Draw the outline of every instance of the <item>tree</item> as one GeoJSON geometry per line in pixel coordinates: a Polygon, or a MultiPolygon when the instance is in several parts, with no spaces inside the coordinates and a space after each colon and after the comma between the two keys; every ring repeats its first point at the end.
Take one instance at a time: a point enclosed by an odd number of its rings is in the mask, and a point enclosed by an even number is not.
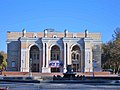
{"type": "Polygon", "coordinates": [[[3,56],[0,52],[0,64],[2,64],[3,60],[3,56]]]}
{"type": "Polygon", "coordinates": [[[112,70],[116,73],[120,71],[120,50],[119,52],[120,48],[120,28],[116,28],[116,30],[114,32],[113,39],[107,43],[102,45],[103,52],[102,55],[102,64],[103,66],[101,67],[106,68],[108,69],[109,68],[114,69],[112,70]]]}
{"type": "Polygon", "coordinates": [[[111,49],[113,45],[112,46],[112,41],[110,41],[106,44],[102,44],[102,51],[103,49],[102,56],[102,65],[103,69],[110,69],[111,67],[111,58],[112,60],[111,55],[111,49]]]}
{"type": "Polygon", "coordinates": [[[115,28],[117,29],[113,32],[115,33],[113,36],[113,45],[112,52],[112,56],[114,63],[113,61],[114,66],[113,64],[114,70],[115,73],[119,72],[120,68],[120,50],[119,52],[120,48],[120,28],[115,28]]]}
{"type": "Polygon", "coordinates": [[[7,64],[7,60],[6,62],[7,56],[7,55],[4,51],[0,51],[0,70],[6,70],[7,64]]]}

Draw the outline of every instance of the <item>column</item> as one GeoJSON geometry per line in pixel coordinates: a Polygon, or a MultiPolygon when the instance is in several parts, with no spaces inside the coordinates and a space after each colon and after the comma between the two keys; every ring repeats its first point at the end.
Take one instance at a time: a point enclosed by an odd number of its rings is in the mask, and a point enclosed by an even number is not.
{"type": "Polygon", "coordinates": [[[90,72],[91,71],[90,66],[90,50],[85,50],[85,72],[90,72]]]}
{"type": "Polygon", "coordinates": [[[48,60],[48,44],[46,43],[44,43],[43,48],[43,63],[42,72],[45,73],[50,73],[50,69],[48,63],[49,65],[48,60]]]}
{"type": "Polygon", "coordinates": [[[48,63],[49,63],[51,59],[51,54],[50,56],[51,52],[49,48],[48,49],[48,63]]]}
{"type": "Polygon", "coordinates": [[[42,55],[40,54],[42,54],[40,49],[39,56],[39,72],[41,72],[41,64],[42,66],[41,61],[42,60],[41,57],[42,55]]]}
{"type": "Polygon", "coordinates": [[[69,44],[67,44],[67,59],[68,65],[71,65],[70,56],[69,44]]]}
{"type": "Polygon", "coordinates": [[[63,60],[62,57],[63,48],[62,50],[61,48],[60,53],[60,60],[63,60]]]}
{"type": "Polygon", "coordinates": [[[43,63],[42,67],[45,67],[45,43],[43,43],[43,57],[42,61],[43,59],[43,63]]]}
{"type": "Polygon", "coordinates": [[[66,43],[64,43],[64,72],[66,72],[66,43]]]}
{"type": "Polygon", "coordinates": [[[80,61],[81,65],[81,72],[84,72],[84,65],[85,67],[84,63],[83,58],[84,53],[83,55],[83,50],[81,49],[80,57],[81,63],[80,61]]]}
{"type": "Polygon", "coordinates": [[[26,62],[27,62],[26,57],[26,49],[21,49],[21,72],[25,72],[29,71],[29,70],[26,65],[27,65],[26,62]]]}
{"type": "Polygon", "coordinates": [[[48,56],[48,44],[46,42],[46,67],[48,68],[49,67],[48,56]]]}
{"type": "Polygon", "coordinates": [[[85,65],[84,69],[85,67],[84,71],[87,72],[92,72],[92,55],[91,50],[92,52],[91,45],[92,45],[91,40],[90,38],[84,38],[85,48],[85,65]]]}

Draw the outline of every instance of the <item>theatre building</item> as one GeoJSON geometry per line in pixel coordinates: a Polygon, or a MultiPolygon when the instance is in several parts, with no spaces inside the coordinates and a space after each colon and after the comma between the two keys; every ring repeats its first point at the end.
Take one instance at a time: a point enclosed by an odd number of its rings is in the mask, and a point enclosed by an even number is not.
{"type": "Polygon", "coordinates": [[[68,65],[72,65],[73,71],[76,72],[92,72],[93,70],[93,66],[95,71],[101,71],[101,33],[88,33],[88,31],[86,30],[82,32],[76,32],[78,33],[72,32],[68,32],[68,30],[64,30],[64,32],[56,32],[55,30],[51,29],[45,29],[44,32],[26,32],[26,30],[24,29],[20,32],[7,32],[7,49],[8,57],[7,62],[8,60],[8,65],[7,69],[8,71],[12,71],[29,72],[30,70],[33,72],[49,73],[54,72],[66,72],[66,66],[68,65]]]}

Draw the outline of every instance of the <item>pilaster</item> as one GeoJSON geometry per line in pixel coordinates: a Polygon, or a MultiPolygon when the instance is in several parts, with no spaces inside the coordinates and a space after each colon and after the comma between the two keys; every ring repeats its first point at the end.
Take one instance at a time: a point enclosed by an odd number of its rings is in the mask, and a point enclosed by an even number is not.
{"type": "Polygon", "coordinates": [[[42,73],[49,73],[50,71],[48,58],[48,42],[44,42],[43,40],[43,62],[42,73]]]}
{"type": "Polygon", "coordinates": [[[39,72],[41,72],[42,62],[42,53],[40,49],[40,54],[39,59],[40,57],[39,64],[39,72]]]}
{"type": "Polygon", "coordinates": [[[26,57],[27,50],[25,49],[21,49],[21,70],[19,71],[24,72],[29,72],[29,67],[28,69],[29,65],[27,62],[26,57]]]}
{"type": "Polygon", "coordinates": [[[42,61],[43,59],[43,63],[42,67],[45,67],[45,43],[43,43],[43,57],[42,61]]]}
{"type": "Polygon", "coordinates": [[[68,42],[67,45],[67,61],[68,63],[66,64],[71,65],[72,63],[70,57],[71,56],[70,53],[70,46],[68,42]]]}
{"type": "Polygon", "coordinates": [[[64,41],[64,72],[66,72],[66,43],[64,41]]]}
{"type": "Polygon", "coordinates": [[[48,43],[46,43],[46,67],[48,68],[49,67],[48,56],[48,43]]]}
{"type": "Polygon", "coordinates": [[[91,43],[92,39],[88,38],[86,38],[84,39],[85,49],[85,63],[84,72],[92,72],[93,68],[92,70],[92,47],[91,43]]]}

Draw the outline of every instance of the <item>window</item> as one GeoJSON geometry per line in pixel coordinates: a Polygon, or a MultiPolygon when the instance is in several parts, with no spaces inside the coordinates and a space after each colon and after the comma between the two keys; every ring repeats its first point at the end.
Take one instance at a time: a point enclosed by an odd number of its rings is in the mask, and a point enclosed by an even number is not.
{"type": "Polygon", "coordinates": [[[53,35],[53,38],[57,38],[57,35],[53,35]]]}
{"type": "Polygon", "coordinates": [[[74,55],[72,53],[72,59],[74,59],[74,55]]]}
{"type": "Polygon", "coordinates": [[[53,60],[56,60],[56,56],[55,53],[53,58],[55,59],[53,60]]]}
{"type": "Polygon", "coordinates": [[[74,55],[73,59],[77,59],[74,57],[77,55],[73,54],[74,55]]]}
{"type": "Polygon", "coordinates": [[[77,53],[77,60],[79,60],[79,55],[77,53]]]}
{"type": "Polygon", "coordinates": [[[37,54],[37,59],[39,59],[39,54],[37,54]]]}
{"type": "Polygon", "coordinates": [[[59,60],[59,54],[57,54],[57,60],[59,60]]]}
{"type": "Polygon", "coordinates": [[[34,58],[36,61],[36,54],[34,54],[34,58]]]}
{"type": "Polygon", "coordinates": [[[51,50],[51,60],[60,60],[60,50],[58,46],[53,46],[51,50]]]}
{"type": "Polygon", "coordinates": [[[15,65],[15,61],[12,61],[12,66],[14,69],[15,65]]]}

